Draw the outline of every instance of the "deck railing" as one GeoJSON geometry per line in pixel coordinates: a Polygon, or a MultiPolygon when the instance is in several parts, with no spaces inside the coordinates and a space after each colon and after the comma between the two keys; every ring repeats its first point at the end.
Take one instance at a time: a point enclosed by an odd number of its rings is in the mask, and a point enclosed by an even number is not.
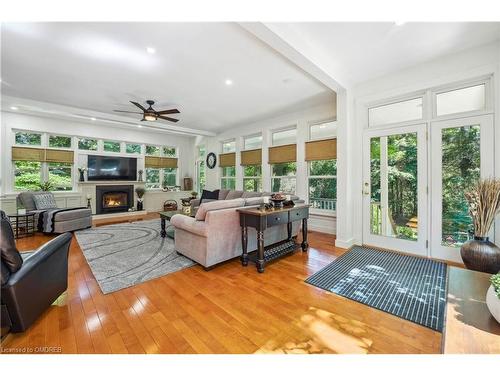
{"type": "Polygon", "coordinates": [[[313,198],[312,198],[309,199],[311,206],[312,204],[312,208],[331,211],[336,211],[336,199],[313,198]]]}

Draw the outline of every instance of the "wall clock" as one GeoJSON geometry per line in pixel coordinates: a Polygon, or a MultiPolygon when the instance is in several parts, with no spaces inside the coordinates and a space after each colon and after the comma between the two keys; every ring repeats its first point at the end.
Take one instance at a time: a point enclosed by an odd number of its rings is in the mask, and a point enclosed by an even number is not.
{"type": "Polygon", "coordinates": [[[207,156],[206,161],[206,165],[207,163],[208,168],[212,169],[216,166],[217,158],[215,154],[216,153],[210,152],[207,156]]]}

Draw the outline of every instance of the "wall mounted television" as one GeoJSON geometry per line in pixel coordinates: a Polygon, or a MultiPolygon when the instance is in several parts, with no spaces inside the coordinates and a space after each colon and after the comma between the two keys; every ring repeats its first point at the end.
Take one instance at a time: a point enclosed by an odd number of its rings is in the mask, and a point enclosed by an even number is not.
{"type": "Polygon", "coordinates": [[[88,155],[88,181],[110,180],[137,181],[137,158],[117,157],[110,156],[88,155]]]}

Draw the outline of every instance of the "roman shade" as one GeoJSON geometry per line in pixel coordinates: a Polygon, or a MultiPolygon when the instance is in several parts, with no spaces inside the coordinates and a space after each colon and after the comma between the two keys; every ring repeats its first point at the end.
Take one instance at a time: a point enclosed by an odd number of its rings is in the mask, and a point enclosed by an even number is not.
{"type": "Polygon", "coordinates": [[[314,141],[306,142],[305,147],[305,161],[323,160],[336,159],[337,144],[337,140],[335,139],[330,139],[314,141]]]}
{"type": "Polygon", "coordinates": [[[261,165],[262,163],[262,149],[257,149],[253,150],[243,151],[241,153],[241,160],[240,164],[243,166],[252,165],[261,165]]]}
{"type": "Polygon", "coordinates": [[[178,159],[176,158],[161,157],[151,156],[146,156],[145,159],[145,167],[148,168],[177,168],[178,166],[178,159]]]}
{"type": "Polygon", "coordinates": [[[234,166],[236,165],[235,158],[236,160],[236,155],[233,151],[232,153],[219,154],[219,166],[222,167],[227,167],[234,166]]]}
{"type": "Polygon", "coordinates": [[[268,164],[274,164],[290,162],[296,162],[296,144],[290,144],[286,145],[271,147],[268,149],[269,153],[269,157],[268,164]]]}
{"type": "Polygon", "coordinates": [[[12,149],[12,161],[30,161],[47,162],[51,162],[74,163],[74,152],[66,150],[57,150],[40,148],[26,147],[21,147],[14,146],[12,149]]]}

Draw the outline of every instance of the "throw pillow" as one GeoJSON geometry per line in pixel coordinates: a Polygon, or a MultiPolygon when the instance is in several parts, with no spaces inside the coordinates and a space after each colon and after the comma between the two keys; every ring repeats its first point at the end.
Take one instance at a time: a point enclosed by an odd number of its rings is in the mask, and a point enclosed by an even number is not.
{"type": "Polygon", "coordinates": [[[54,197],[52,193],[45,193],[41,194],[38,194],[33,196],[33,197],[35,204],[37,210],[41,210],[51,208],[57,208],[57,206],[54,197]]]}
{"type": "Polygon", "coordinates": [[[202,195],[200,199],[200,206],[203,201],[203,199],[209,199],[218,200],[219,196],[219,189],[213,191],[203,190],[202,195]]]}
{"type": "Polygon", "coordinates": [[[222,200],[205,203],[200,206],[197,211],[195,217],[195,221],[204,221],[208,212],[213,211],[231,208],[243,207],[245,202],[244,199],[235,199],[231,200],[222,200]]]}
{"type": "Polygon", "coordinates": [[[244,192],[243,191],[235,190],[230,190],[228,194],[225,199],[228,200],[239,198],[241,198],[244,192]]]}

